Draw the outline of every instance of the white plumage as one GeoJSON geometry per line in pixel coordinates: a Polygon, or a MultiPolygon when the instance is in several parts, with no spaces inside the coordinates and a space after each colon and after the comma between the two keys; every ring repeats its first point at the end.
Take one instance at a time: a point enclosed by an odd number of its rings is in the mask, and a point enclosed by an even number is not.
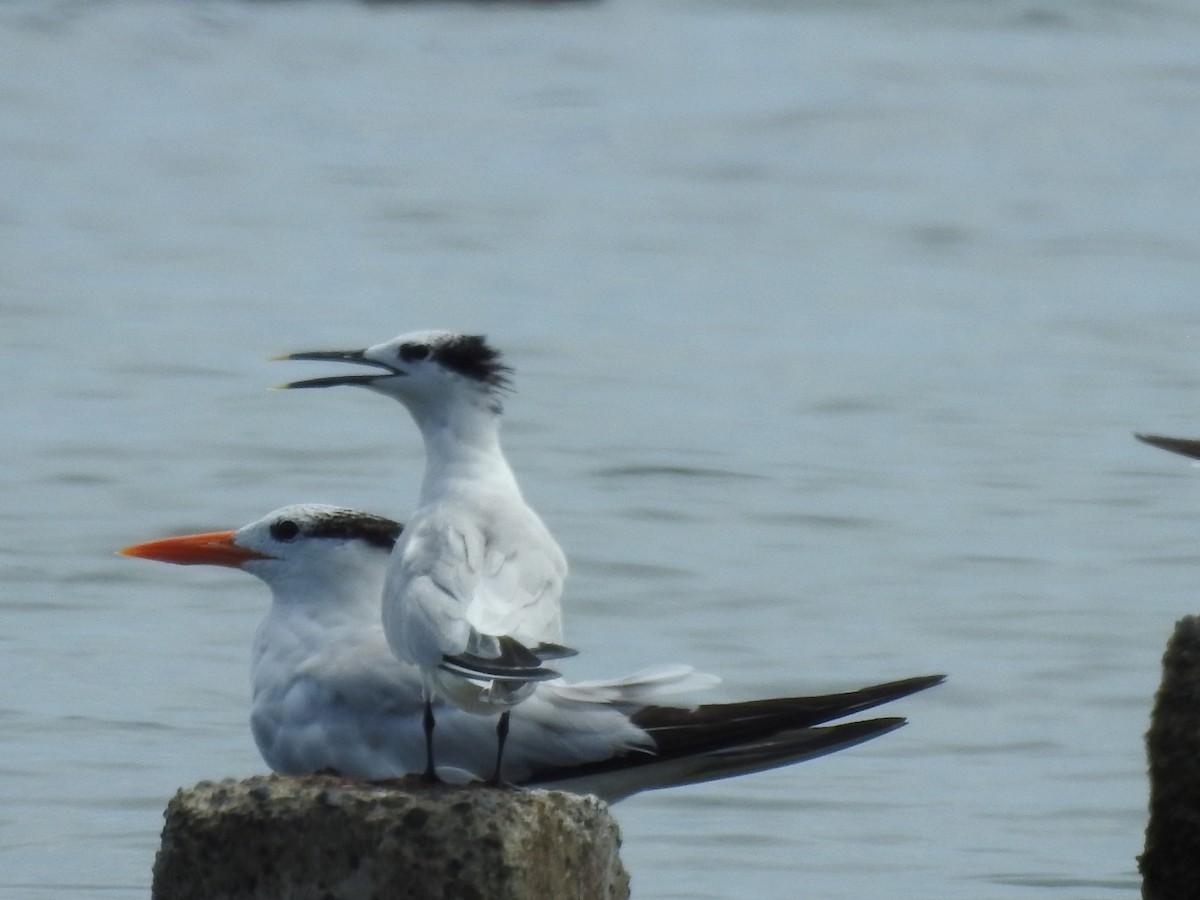
{"type": "MultiPolygon", "coordinates": [[[[384,369],[384,374],[328,377],[295,382],[287,387],[363,386],[401,401],[411,414],[423,437],[427,457],[418,506],[393,553],[383,593],[383,628],[398,659],[421,667],[428,702],[425,726],[431,733],[437,718],[431,702],[436,695],[470,712],[499,715],[496,775],[499,779],[510,708],[530,697],[536,683],[558,675],[542,662],[573,653],[562,646],[561,593],[567,570],[565,556],[539,517],[525,502],[500,445],[501,393],[507,385],[508,368],[483,337],[440,331],[413,332],[360,351],[317,351],[289,354],[288,359],[344,361],[384,369]]],[[[433,778],[435,765],[431,738],[427,773],[433,778]]]]}
{"type": "MultiPolygon", "coordinates": [[[[252,731],[262,756],[273,770],[288,775],[330,770],[355,778],[382,780],[423,771],[426,763],[421,669],[396,658],[387,645],[380,618],[380,597],[392,546],[401,526],[384,518],[341,508],[307,504],[286,507],[238,530],[162,539],[124,549],[125,554],[183,564],[214,564],[240,568],[262,579],[271,590],[272,603],[255,636],[252,661],[252,731]]],[[[717,679],[684,666],[665,666],[619,679],[572,684],[556,679],[535,683],[527,699],[513,709],[502,774],[505,781],[596,793],[611,801],[645,790],[753,772],[823,755],[893,730],[904,720],[887,718],[813,727],[940,682],[936,676],[874,686],[847,694],[697,706],[679,703],[674,696],[714,684],[717,679]]],[[[490,721],[435,699],[437,774],[448,781],[481,780],[495,774],[490,721]]]]}

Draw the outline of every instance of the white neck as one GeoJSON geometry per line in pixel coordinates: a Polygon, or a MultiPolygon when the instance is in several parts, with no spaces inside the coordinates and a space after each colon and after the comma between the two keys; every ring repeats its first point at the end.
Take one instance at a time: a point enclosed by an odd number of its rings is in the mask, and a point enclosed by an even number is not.
{"type": "Polygon", "coordinates": [[[425,504],[454,490],[460,485],[470,483],[472,492],[482,489],[520,496],[516,479],[503,453],[500,442],[500,414],[487,404],[468,403],[439,408],[435,411],[425,407],[409,406],[410,410],[422,434],[426,452],[426,467],[421,490],[420,503],[425,504]]]}

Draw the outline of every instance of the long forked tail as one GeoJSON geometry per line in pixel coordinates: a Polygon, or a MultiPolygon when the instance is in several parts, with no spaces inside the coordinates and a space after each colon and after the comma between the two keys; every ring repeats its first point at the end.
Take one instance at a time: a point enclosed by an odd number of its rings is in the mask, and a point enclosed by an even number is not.
{"type": "Polygon", "coordinates": [[[639,710],[631,719],[655,740],[654,752],[635,749],[598,762],[533,773],[525,784],[596,794],[612,802],[641,791],[714,780],[789,765],[836,752],[890,732],[906,723],[901,717],[878,718],[821,727],[824,723],[847,716],[940,684],[946,676],[938,675],[910,678],[845,693],[704,705],[694,708],[651,706],[639,710]]]}

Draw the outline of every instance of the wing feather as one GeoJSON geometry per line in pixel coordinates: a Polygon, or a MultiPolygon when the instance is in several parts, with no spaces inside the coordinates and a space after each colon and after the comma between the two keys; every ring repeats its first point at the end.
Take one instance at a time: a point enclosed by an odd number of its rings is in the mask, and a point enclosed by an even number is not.
{"type": "Polygon", "coordinates": [[[398,638],[395,650],[400,657],[426,667],[440,666],[447,657],[494,659],[502,654],[496,638],[507,637],[526,647],[560,643],[562,633],[559,600],[566,571],[564,556],[539,519],[530,511],[503,519],[493,516],[455,514],[454,510],[435,507],[416,513],[395,549],[384,594],[388,634],[398,638]]]}

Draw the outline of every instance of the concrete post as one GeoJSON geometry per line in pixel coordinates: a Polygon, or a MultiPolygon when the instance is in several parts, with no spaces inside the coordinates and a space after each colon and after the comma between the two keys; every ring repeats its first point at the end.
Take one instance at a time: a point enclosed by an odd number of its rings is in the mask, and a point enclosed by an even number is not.
{"type": "Polygon", "coordinates": [[[1146,739],[1150,780],[1150,808],[1144,853],[1139,858],[1139,869],[1143,877],[1142,896],[1148,900],[1192,900],[1200,895],[1200,620],[1191,615],[1179,621],[1163,657],[1163,678],[1156,698],[1146,739]]]}
{"type": "Polygon", "coordinates": [[[414,900],[625,900],[629,894],[629,879],[618,856],[619,830],[603,802],[594,797],[550,791],[428,785],[414,778],[384,785],[356,782],[332,776],[285,777],[270,775],[239,781],[203,782],[190,789],[180,790],[168,805],[162,843],[155,865],[152,897],[156,900],[351,900],[410,898],[414,900]]]}

